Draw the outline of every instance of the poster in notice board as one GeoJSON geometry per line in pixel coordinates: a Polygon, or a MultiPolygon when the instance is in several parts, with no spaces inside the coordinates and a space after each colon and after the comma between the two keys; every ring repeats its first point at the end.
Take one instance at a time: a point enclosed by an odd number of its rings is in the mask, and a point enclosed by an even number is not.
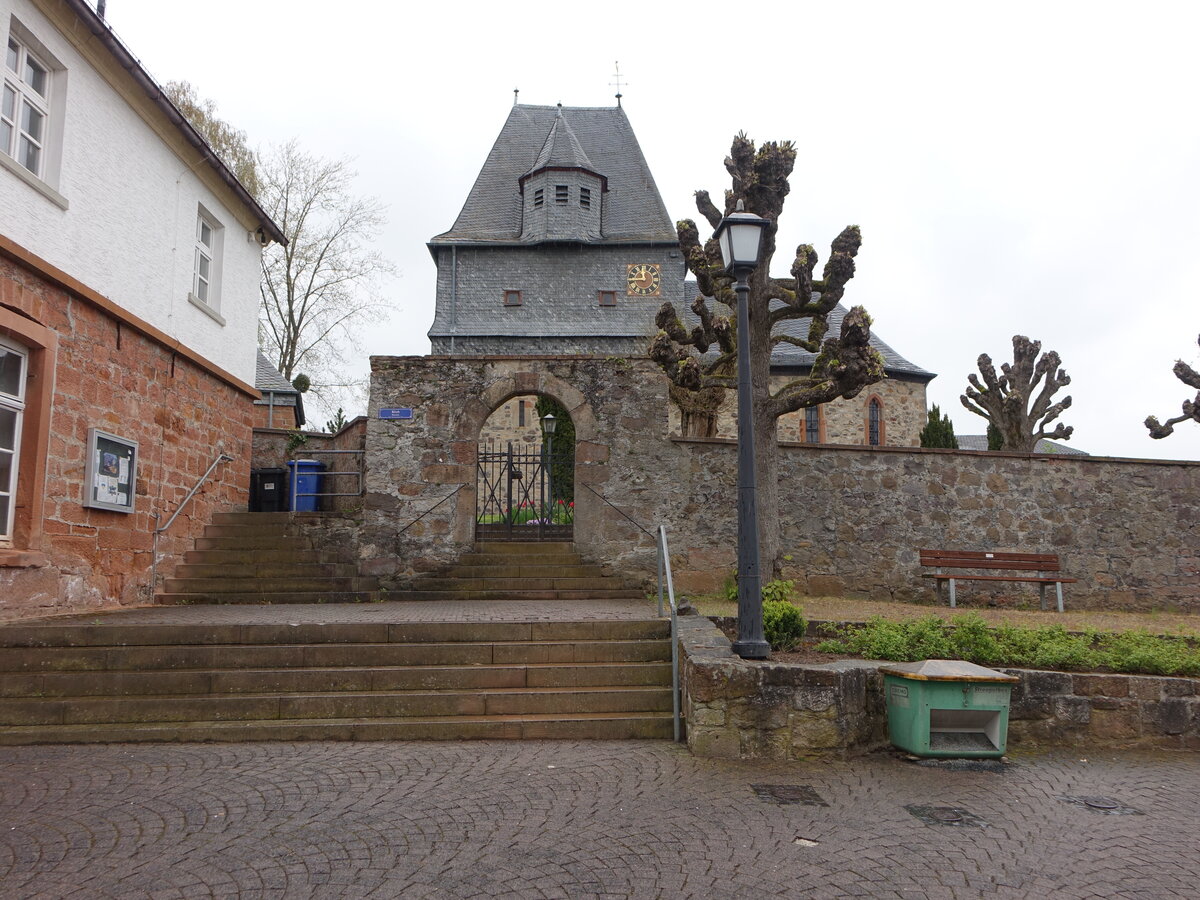
{"type": "Polygon", "coordinates": [[[89,431],[87,461],[87,469],[83,506],[127,513],[134,511],[138,446],[136,442],[110,434],[92,427],[89,431]]]}

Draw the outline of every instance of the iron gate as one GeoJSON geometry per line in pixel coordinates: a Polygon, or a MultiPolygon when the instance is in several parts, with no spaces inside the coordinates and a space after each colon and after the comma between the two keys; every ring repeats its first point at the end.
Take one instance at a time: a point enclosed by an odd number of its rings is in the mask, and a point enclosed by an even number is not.
{"type": "Polygon", "coordinates": [[[574,500],[573,481],[574,447],[547,450],[545,446],[514,444],[510,442],[504,450],[496,450],[491,446],[480,449],[477,476],[477,540],[534,540],[569,541],[573,539],[574,500]]]}

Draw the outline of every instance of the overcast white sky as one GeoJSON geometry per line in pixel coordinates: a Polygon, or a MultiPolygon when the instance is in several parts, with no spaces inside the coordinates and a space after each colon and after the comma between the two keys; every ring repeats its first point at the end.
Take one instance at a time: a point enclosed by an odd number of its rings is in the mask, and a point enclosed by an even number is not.
{"type": "MultiPolygon", "coordinates": [[[[1075,404],[1061,419],[1076,429],[1070,444],[1093,454],[1200,459],[1200,426],[1185,422],[1165,441],[1151,441],[1141,423],[1147,415],[1174,416],[1191,392],[1170,373],[1178,357],[1200,368],[1200,225],[1199,4],[1192,2],[896,2],[730,4],[730,24],[712,3],[497,4],[208,0],[201,6],[155,0],[108,0],[108,20],[156,78],[189,80],[257,144],[296,137],[314,153],[355,157],[360,189],[385,201],[391,221],[377,243],[402,273],[387,289],[395,310],[389,324],[362,338],[362,356],[427,354],[436,272],[424,242],[451,226],[510,108],[516,87],[523,103],[598,106],[613,103],[614,60],[621,63],[626,108],[672,218],[696,217],[690,195],[701,187],[719,196],[728,183],[721,163],[734,133],[742,129],[757,141],[791,139],[801,147],[778,246],[812,242],[822,256],[843,225],[860,224],[865,240],[845,301],[867,306],[879,335],[909,360],[939,374],[928,391],[962,434],[983,432],[984,421],[963,409],[958,399],[981,351],[1010,360],[1012,334],[1024,333],[1061,353],[1075,404]]],[[[775,275],[786,274],[792,260],[787,252],[776,257],[775,275]]]]}

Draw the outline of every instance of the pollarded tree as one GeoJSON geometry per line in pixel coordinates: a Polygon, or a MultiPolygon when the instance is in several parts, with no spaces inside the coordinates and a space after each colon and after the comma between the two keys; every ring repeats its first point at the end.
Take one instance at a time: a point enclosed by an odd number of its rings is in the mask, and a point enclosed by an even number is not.
{"type": "Polygon", "coordinates": [[[1065,371],[1060,369],[1061,361],[1056,351],[1048,351],[1039,358],[1041,343],[1019,334],[1012,338],[1014,362],[1002,364],[999,378],[988,354],[981,354],[977,362],[983,382],[973,373],[967,377],[970,385],[960,399],[966,409],[986,419],[1001,433],[1004,451],[1032,452],[1041,438],[1068,440],[1073,432],[1073,427],[1058,423],[1052,432],[1047,432],[1046,427],[1072,404],[1070,395],[1052,405],[1051,399],[1056,392],[1070,383],[1071,379],[1065,371]]]}
{"type": "MultiPolygon", "coordinates": [[[[743,200],[745,210],[769,220],[763,231],[760,261],[749,280],[749,318],[758,492],[763,511],[759,518],[762,577],[777,571],[779,560],[778,470],[777,419],[785,414],[840,398],[850,399],[884,377],[882,356],[870,345],[870,318],[861,306],[845,314],[838,335],[829,335],[828,317],[843,297],[846,283],[853,277],[861,236],[857,226],[847,227],[835,240],[819,281],[812,276],[819,260],[811,244],[797,247],[789,279],[771,276],[778,220],[788,193],[797,151],[791,142],[769,142],[758,148],[743,134],[738,134],[724,163],[733,184],[725,193],[724,210],[727,215],[743,200]],[[795,345],[816,355],[811,370],[772,390],[769,371],[772,352],[779,343],[795,345]],[[806,319],[810,322],[800,337],[781,328],[786,321],[806,319]]],[[[659,330],[648,352],[671,380],[671,395],[690,418],[714,415],[725,390],[736,388],[736,299],[732,276],[725,272],[718,244],[711,238],[702,242],[695,221],[679,221],[677,231],[688,268],[696,278],[699,294],[690,307],[696,322],[688,329],[671,303],[664,303],[655,320],[659,330]]],[[[696,192],[697,209],[714,230],[723,216],[705,191],[696,192]]]]}
{"type": "Polygon", "coordinates": [[[1151,438],[1160,439],[1173,433],[1175,424],[1186,421],[1194,421],[1200,424],[1200,373],[1180,359],[1175,364],[1173,371],[1177,378],[1186,385],[1197,389],[1197,394],[1194,400],[1184,400],[1182,406],[1182,415],[1169,419],[1161,425],[1156,417],[1151,416],[1146,419],[1144,424],[1149,430],[1151,438]]]}

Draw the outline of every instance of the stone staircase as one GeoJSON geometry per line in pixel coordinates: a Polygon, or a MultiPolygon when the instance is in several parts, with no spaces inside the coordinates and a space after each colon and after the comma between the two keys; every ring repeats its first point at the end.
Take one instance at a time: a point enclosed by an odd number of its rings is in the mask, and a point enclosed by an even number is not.
{"type": "Polygon", "coordinates": [[[120,617],[0,626],[0,744],[141,741],[572,739],[669,738],[672,730],[669,622],[655,619],[536,622],[501,621],[316,623],[225,623],[189,608],[190,621],[165,624],[120,624],[120,617]]]}
{"type": "Polygon", "coordinates": [[[441,573],[417,579],[411,589],[402,595],[403,599],[424,600],[565,600],[638,599],[646,596],[644,587],[637,581],[606,574],[597,566],[585,564],[570,542],[493,542],[476,542],[474,552],[466,554],[451,568],[441,573]]]}
{"type": "Polygon", "coordinates": [[[360,576],[352,546],[317,545],[310,533],[322,520],[322,513],[218,513],[189,552],[155,598],[161,605],[245,603],[261,604],[358,602],[378,600],[378,579],[360,576]]]}

